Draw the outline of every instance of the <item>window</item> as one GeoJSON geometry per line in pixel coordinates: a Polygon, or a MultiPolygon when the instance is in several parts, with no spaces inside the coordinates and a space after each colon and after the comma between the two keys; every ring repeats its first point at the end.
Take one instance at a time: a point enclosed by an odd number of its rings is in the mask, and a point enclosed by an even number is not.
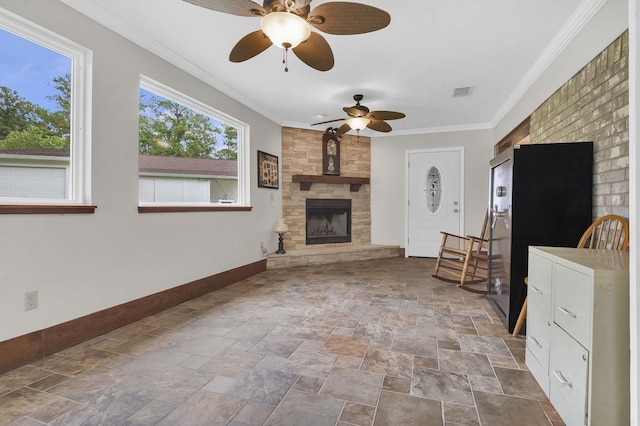
{"type": "Polygon", "coordinates": [[[6,207],[10,205],[54,205],[69,206],[90,204],[89,141],[89,115],[87,111],[89,105],[90,67],[91,52],[59,36],[5,11],[0,11],[0,211],[7,212],[6,207]]]}
{"type": "Polygon", "coordinates": [[[248,126],[200,102],[146,77],[141,76],[140,88],[139,139],[139,202],[141,206],[247,206],[248,198],[245,159],[248,126]]]}

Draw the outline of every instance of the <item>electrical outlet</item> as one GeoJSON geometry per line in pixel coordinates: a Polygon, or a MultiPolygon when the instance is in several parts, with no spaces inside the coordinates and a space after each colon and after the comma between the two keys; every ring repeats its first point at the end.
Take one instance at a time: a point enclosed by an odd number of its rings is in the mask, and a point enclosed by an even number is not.
{"type": "Polygon", "coordinates": [[[31,292],[27,292],[24,296],[25,310],[29,310],[36,309],[38,306],[38,293],[37,291],[33,291],[31,292]]]}

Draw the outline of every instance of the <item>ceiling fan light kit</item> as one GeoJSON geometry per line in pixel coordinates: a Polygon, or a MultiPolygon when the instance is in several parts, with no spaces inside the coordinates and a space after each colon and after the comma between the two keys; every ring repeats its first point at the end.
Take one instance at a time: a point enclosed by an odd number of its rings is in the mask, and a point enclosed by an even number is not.
{"type": "Polygon", "coordinates": [[[381,9],[359,3],[345,2],[326,2],[311,10],[310,6],[311,0],[264,0],[262,6],[250,0],[182,0],[188,3],[215,11],[244,17],[262,17],[261,29],[246,35],[232,49],[229,58],[230,62],[243,62],[261,53],[273,44],[285,50],[284,54],[285,72],[288,51],[291,50],[302,62],[319,71],[327,71],[334,67],[334,59],[332,50],[325,38],[318,33],[310,31],[312,26],[317,30],[330,34],[341,35],[361,34],[376,31],[390,25],[390,15],[381,9]]]}
{"type": "Polygon", "coordinates": [[[292,49],[296,47],[301,43],[307,40],[311,34],[311,30],[309,25],[306,21],[295,14],[290,12],[273,12],[263,17],[261,23],[262,30],[275,46],[285,49],[292,49]]]}
{"type": "Polygon", "coordinates": [[[365,117],[353,117],[346,120],[346,124],[348,124],[351,129],[359,132],[359,131],[364,129],[371,121],[371,120],[365,117]]]}
{"type": "Polygon", "coordinates": [[[359,137],[359,132],[365,128],[381,132],[390,132],[393,128],[384,120],[391,120],[404,118],[405,114],[400,112],[390,111],[370,111],[368,107],[360,104],[364,97],[362,94],[357,94],[352,97],[356,102],[355,106],[348,107],[344,107],[343,110],[349,117],[325,121],[311,124],[312,126],[346,120],[344,124],[336,131],[337,136],[341,136],[351,130],[356,130],[359,137]]]}

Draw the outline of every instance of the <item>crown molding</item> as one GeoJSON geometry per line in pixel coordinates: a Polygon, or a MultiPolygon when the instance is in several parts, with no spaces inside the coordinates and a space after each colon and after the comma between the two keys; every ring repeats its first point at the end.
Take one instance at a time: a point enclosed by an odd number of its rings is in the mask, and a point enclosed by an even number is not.
{"type": "Polygon", "coordinates": [[[426,134],[443,133],[462,132],[484,130],[492,130],[493,126],[489,123],[473,123],[471,124],[444,126],[427,128],[403,130],[395,130],[390,134],[377,133],[374,137],[383,137],[389,135],[393,136],[410,135],[426,134]]]}
{"type": "Polygon", "coordinates": [[[582,2],[547,46],[511,94],[507,100],[498,110],[490,123],[491,127],[495,128],[502,119],[512,110],[550,66],[560,55],[574,38],[580,33],[589,22],[607,2],[609,0],[583,0],[582,2]]]}
{"type": "MultiPolygon", "coordinates": [[[[390,133],[378,132],[367,129],[361,130],[360,135],[364,137],[375,138],[381,137],[413,135],[425,134],[461,132],[483,130],[490,130],[494,127],[489,123],[472,123],[474,124],[469,124],[445,126],[403,130],[394,130],[390,133]]],[[[323,132],[328,127],[339,127],[337,126],[311,126],[305,123],[293,122],[285,122],[281,125],[284,127],[296,128],[323,132]]]]}

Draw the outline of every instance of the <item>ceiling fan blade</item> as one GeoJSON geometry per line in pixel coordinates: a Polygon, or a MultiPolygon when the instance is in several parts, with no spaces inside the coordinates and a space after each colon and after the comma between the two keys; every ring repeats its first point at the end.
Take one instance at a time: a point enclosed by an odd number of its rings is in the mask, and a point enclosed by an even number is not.
{"type": "Polygon", "coordinates": [[[248,34],[238,41],[230,53],[229,60],[232,62],[243,62],[257,55],[270,47],[272,43],[269,38],[265,36],[261,30],[259,30],[248,34]]]}
{"type": "Polygon", "coordinates": [[[325,39],[319,34],[312,31],[310,37],[292,50],[297,57],[306,64],[315,69],[321,71],[327,71],[334,67],[334,58],[331,48],[325,39]]]}
{"type": "Polygon", "coordinates": [[[389,120],[400,119],[405,117],[405,114],[403,113],[392,111],[371,111],[368,115],[368,117],[373,119],[380,120],[389,120]]]}
{"type": "Polygon", "coordinates": [[[360,108],[354,107],[344,107],[343,110],[344,111],[351,117],[362,117],[366,115],[368,111],[366,111],[360,108]]]}
{"type": "Polygon", "coordinates": [[[344,118],[338,118],[340,119],[335,119],[321,122],[310,124],[311,126],[325,124],[334,122],[338,121],[342,121],[346,119],[344,118]]]}
{"type": "Polygon", "coordinates": [[[215,11],[234,15],[251,17],[254,16],[262,16],[267,13],[265,9],[257,3],[250,0],[183,0],[185,2],[215,11]]]}
{"type": "Polygon", "coordinates": [[[351,128],[348,124],[344,123],[336,132],[336,136],[340,136],[346,133],[351,130],[351,128]]]}
{"type": "Polygon", "coordinates": [[[385,121],[372,119],[370,123],[366,127],[376,131],[383,132],[390,132],[393,128],[387,123],[385,121]]]}
{"type": "Polygon", "coordinates": [[[370,6],[358,3],[344,2],[328,2],[320,5],[312,10],[309,14],[308,22],[317,29],[326,33],[340,35],[360,34],[375,31],[383,28],[389,25],[391,17],[386,11],[370,6]]]}

